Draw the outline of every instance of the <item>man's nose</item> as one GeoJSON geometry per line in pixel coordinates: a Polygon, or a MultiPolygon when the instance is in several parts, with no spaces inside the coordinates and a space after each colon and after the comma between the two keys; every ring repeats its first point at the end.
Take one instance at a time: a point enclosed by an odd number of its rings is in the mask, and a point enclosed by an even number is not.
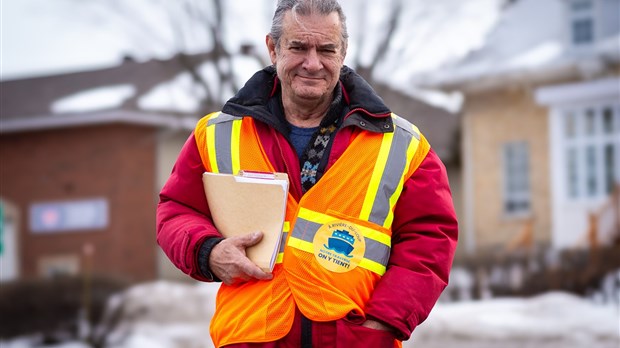
{"type": "Polygon", "coordinates": [[[319,70],[321,69],[322,65],[319,54],[318,53],[316,49],[308,49],[307,52],[304,62],[304,68],[310,71],[314,71],[319,70]]]}

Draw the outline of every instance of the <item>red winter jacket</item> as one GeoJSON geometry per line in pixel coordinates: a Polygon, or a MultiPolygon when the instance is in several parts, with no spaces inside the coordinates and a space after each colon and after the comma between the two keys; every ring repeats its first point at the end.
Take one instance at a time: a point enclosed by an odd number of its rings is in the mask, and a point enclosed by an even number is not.
{"type": "MultiPolygon", "coordinates": [[[[457,241],[458,228],[445,168],[432,148],[415,173],[406,183],[395,208],[391,254],[386,272],[379,282],[367,306],[367,316],[385,323],[396,329],[397,338],[407,340],[415,327],[425,320],[447,283],[457,241]]],[[[206,239],[221,236],[212,223],[200,176],[205,171],[192,133],[183,147],[170,176],[160,194],[160,202],[157,209],[157,241],[171,261],[183,272],[198,280],[209,281],[201,272],[198,263],[198,250],[206,239]]],[[[290,193],[298,200],[302,195],[299,159],[287,136],[288,128],[281,118],[274,116],[279,107],[279,89],[274,69],[270,67],[257,73],[236,96],[227,103],[222,111],[229,114],[254,117],[257,121],[258,133],[267,155],[276,170],[289,173],[290,193]]],[[[346,105],[339,128],[332,141],[328,160],[324,170],[328,170],[345,150],[354,126],[371,131],[386,131],[382,126],[391,112],[363,79],[345,66],[341,72],[340,84],[346,105]]]]}

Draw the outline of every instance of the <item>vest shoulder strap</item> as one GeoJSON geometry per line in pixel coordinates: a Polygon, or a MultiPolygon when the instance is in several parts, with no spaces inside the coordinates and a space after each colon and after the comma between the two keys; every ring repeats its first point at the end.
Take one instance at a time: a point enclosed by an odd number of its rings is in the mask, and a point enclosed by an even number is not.
{"type": "Polygon", "coordinates": [[[392,118],[395,126],[407,132],[412,135],[415,139],[412,143],[413,147],[410,146],[410,150],[416,150],[412,157],[406,177],[410,177],[418,168],[430,150],[430,144],[427,140],[425,136],[420,132],[417,126],[405,119],[395,114],[392,114],[392,118]]]}
{"type": "Polygon", "coordinates": [[[241,123],[243,117],[231,115],[219,112],[215,112],[203,117],[198,123],[195,130],[195,136],[197,144],[203,164],[209,170],[216,173],[236,173],[240,169],[239,162],[239,155],[237,149],[230,147],[234,144],[238,144],[240,135],[241,123]]]}

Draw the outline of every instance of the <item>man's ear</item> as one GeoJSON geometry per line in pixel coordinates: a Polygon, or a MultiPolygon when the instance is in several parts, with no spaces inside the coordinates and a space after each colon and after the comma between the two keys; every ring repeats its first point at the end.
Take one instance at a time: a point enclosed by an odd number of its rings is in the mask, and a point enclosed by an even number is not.
{"type": "Polygon", "coordinates": [[[271,36],[270,34],[266,35],[266,46],[267,46],[271,62],[274,64],[276,63],[276,47],[275,42],[271,36]]]}

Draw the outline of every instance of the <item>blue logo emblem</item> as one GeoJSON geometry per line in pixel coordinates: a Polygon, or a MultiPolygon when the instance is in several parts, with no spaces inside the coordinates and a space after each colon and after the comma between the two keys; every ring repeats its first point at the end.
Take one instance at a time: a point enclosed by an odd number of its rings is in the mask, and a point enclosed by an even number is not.
{"type": "Polygon", "coordinates": [[[346,230],[335,230],[330,238],[328,238],[328,245],[323,246],[329,250],[330,250],[349,258],[353,257],[350,254],[354,247],[355,238],[346,230]]]}

